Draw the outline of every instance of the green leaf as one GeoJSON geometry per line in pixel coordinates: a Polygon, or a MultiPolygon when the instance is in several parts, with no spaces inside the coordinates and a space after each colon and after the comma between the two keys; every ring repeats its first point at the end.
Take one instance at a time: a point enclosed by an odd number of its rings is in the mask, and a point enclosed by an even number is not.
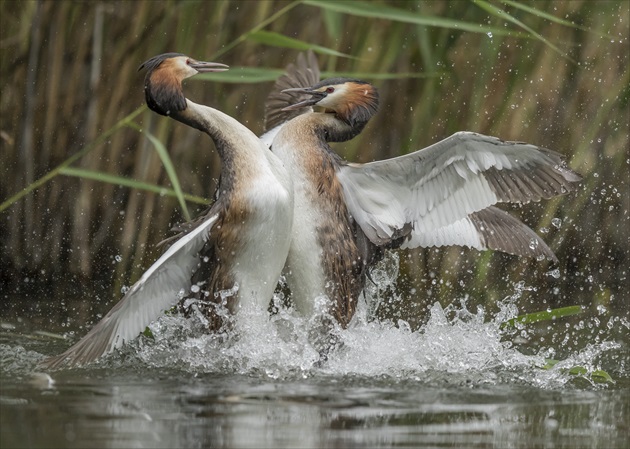
{"type": "Polygon", "coordinates": [[[371,3],[356,1],[304,0],[305,4],[317,7],[324,9],[361,17],[368,17],[426,26],[444,28],[478,33],[513,36],[520,37],[527,37],[528,34],[496,27],[492,27],[477,23],[464,22],[464,21],[428,15],[413,11],[398,8],[378,3],[371,3]]]}
{"type": "MultiPolygon", "coordinates": [[[[61,169],[60,174],[70,176],[93,180],[110,184],[123,186],[135,189],[142,190],[173,197],[177,196],[175,191],[169,188],[141,181],[107,173],[71,167],[66,167],[61,169]]],[[[207,199],[197,196],[188,194],[184,194],[184,198],[190,202],[203,205],[210,204],[207,199]]]]}
{"type": "Polygon", "coordinates": [[[30,184],[23,189],[0,204],[0,212],[6,209],[23,197],[42,186],[52,179],[59,175],[62,169],[69,166],[84,156],[92,151],[107,140],[112,135],[124,127],[131,126],[133,119],[147,108],[143,105],[138,108],[117,122],[113,126],[87,145],[40,178],[30,184]]]}
{"type": "MultiPolygon", "coordinates": [[[[257,67],[235,67],[225,72],[208,73],[196,75],[193,79],[215,82],[234,83],[242,84],[245,83],[257,83],[274,81],[280,76],[285,73],[285,69],[277,69],[257,67]]],[[[446,72],[415,73],[411,72],[395,73],[350,72],[322,72],[322,78],[340,77],[340,76],[353,78],[379,80],[404,79],[410,78],[415,79],[433,78],[446,75],[446,72]]]]}
{"type": "Polygon", "coordinates": [[[274,69],[258,67],[231,67],[229,71],[223,72],[208,73],[196,75],[193,79],[217,82],[234,83],[242,84],[243,83],[256,83],[274,81],[286,71],[282,69],[274,69]]]}
{"type": "Polygon", "coordinates": [[[170,180],[174,191],[186,220],[190,221],[191,218],[185,201],[184,195],[179,182],[174,166],[166,149],[162,142],[146,130],[141,130],[150,140],[157,152],[160,158],[170,180]]]}
{"type": "Polygon", "coordinates": [[[608,34],[599,32],[563,19],[525,4],[510,0],[501,0],[503,3],[524,11],[534,15],[558,24],[588,32],[600,36],[600,37],[615,38],[615,36],[608,34]]]}
{"type": "Polygon", "coordinates": [[[515,327],[516,323],[530,324],[542,321],[546,321],[568,316],[579,314],[583,312],[582,306],[568,306],[568,307],[536,312],[520,315],[504,322],[500,326],[500,328],[515,327]]]}
{"type": "Polygon", "coordinates": [[[533,7],[524,4],[509,0],[500,0],[505,4],[509,5],[517,9],[519,9],[542,18],[559,24],[575,28],[578,28],[573,22],[567,21],[533,7]]]}
{"type": "Polygon", "coordinates": [[[144,336],[153,340],[155,339],[155,338],[150,328],[148,327],[146,327],[144,331],[142,333],[144,336]]]}
{"type": "Polygon", "coordinates": [[[591,372],[590,376],[593,381],[602,383],[609,382],[614,382],[614,380],[606,371],[602,370],[596,370],[592,372],[591,372]]]}
{"type": "Polygon", "coordinates": [[[342,18],[341,14],[337,13],[337,12],[325,9],[323,12],[323,20],[329,35],[329,36],[335,40],[339,40],[342,35],[343,31],[343,27],[342,18]]]}
{"type": "Polygon", "coordinates": [[[405,79],[418,79],[433,78],[446,75],[446,72],[434,72],[424,73],[412,72],[390,73],[357,72],[322,72],[322,78],[343,77],[362,79],[382,80],[405,79]]]}
{"type": "MultiPolygon", "coordinates": [[[[594,370],[590,373],[586,368],[582,366],[577,365],[567,369],[563,369],[563,371],[568,373],[573,376],[579,376],[589,378],[593,381],[599,383],[608,383],[606,382],[614,383],[614,379],[604,370],[594,370]]],[[[561,361],[552,359],[546,359],[546,364],[542,368],[546,370],[551,370],[561,361]]]]}
{"type": "Polygon", "coordinates": [[[474,4],[475,4],[486,11],[495,16],[512,23],[522,28],[534,37],[542,42],[555,51],[563,57],[575,63],[576,61],[574,60],[545,38],[534,30],[506,12],[506,11],[491,4],[484,0],[473,0],[474,4]]]}
{"type": "Polygon", "coordinates": [[[220,56],[232,50],[233,48],[246,40],[249,34],[260,30],[272,23],[295,7],[301,4],[303,0],[297,0],[292,2],[276,12],[266,19],[259,23],[250,30],[244,33],[228,44],[224,46],[217,52],[213,55],[211,59],[214,60],[220,56]]]}
{"type": "Polygon", "coordinates": [[[313,44],[277,33],[261,30],[252,32],[247,36],[248,40],[263,44],[277,47],[295,49],[305,51],[310,49],[318,53],[327,55],[344,57],[354,59],[358,59],[350,55],[325,47],[313,44]]]}

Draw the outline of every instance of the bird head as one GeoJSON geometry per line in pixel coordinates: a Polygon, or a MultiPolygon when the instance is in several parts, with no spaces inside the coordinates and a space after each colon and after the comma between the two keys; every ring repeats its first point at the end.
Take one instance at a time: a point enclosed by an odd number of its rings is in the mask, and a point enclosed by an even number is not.
{"type": "Polygon", "coordinates": [[[343,78],[330,78],[322,81],[310,87],[286,89],[282,91],[306,94],[309,98],[284,108],[284,112],[305,107],[319,107],[325,112],[332,113],[352,127],[357,126],[364,126],[378,110],[379,98],[377,89],[369,83],[355,79],[343,78]]]}
{"type": "Polygon", "coordinates": [[[145,98],[150,109],[162,115],[166,115],[186,109],[186,101],[182,87],[182,81],[199,73],[224,71],[228,70],[228,66],[220,63],[198,61],[179,53],[166,53],[154,57],[143,63],[138,70],[147,69],[145,80],[145,98]]]}

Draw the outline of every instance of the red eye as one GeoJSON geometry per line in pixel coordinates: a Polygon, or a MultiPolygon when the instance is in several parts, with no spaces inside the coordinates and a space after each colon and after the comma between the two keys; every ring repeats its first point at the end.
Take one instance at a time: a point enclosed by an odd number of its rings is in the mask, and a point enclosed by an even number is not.
{"type": "Polygon", "coordinates": [[[326,93],[333,93],[335,91],[334,87],[327,87],[326,89],[326,93]]]}

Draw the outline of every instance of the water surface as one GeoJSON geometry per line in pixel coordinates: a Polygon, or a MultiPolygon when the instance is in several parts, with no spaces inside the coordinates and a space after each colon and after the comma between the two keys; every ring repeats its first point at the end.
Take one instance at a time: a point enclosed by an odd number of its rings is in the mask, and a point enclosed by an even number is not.
{"type": "Polygon", "coordinates": [[[444,308],[434,305],[428,320],[420,329],[413,330],[403,321],[373,321],[364,306],[349,330],[337,330],[338,346],[323,363],[309,341],[309,323],[285,310],[270,320],[249,319],[250,325],[233,335],[213,336],[199,334],[195,323],[177,316],[165,316],[152,325],[153,338],[142,337],[128,347],[91,366],[43,373],[35,366],[44,354],[58,353],[70,343],[27,331],[19,324],[4,322],[0,351],[2,390],[0,397],[2,447],[46,448],[155,447],[366,447],[626,448],[630,431],[629,321],[603,313],[512,331],[501,330],[499,323],[515,311],[507,305],[498,316],[489,317],[481,310],[470,312],[463,306],[444,308]],[[616,383],[598,383],[588,374],[598,369],[608,370],[616,383]],[[549,355],[564,360],[553,369],[542,369],[549,355]],[[578,365],[587,369],[584,376],[571,375],[567,369],[578,365]]]}

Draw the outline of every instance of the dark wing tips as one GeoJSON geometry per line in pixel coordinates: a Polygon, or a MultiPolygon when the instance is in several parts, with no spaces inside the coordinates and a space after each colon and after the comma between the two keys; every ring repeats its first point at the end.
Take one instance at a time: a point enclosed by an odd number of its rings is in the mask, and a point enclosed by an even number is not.
{"type": "Polygon", "coordinates": [[[501,147],[506,148],[512,156],[513,167],[492,166],[482,172],[489,184],[500,202],[515,202],[524,203],[546,199],[571,192],[577,189],[578,183],[582,180],[582,176],[568,167],[562,154],[545,148],[517,141],[505,141],[498,138],[467,131],[463,131],[454,134],[451,138],[468,151],[474,152],[481,151],[489,146],[496,146],[501,153],[501,147]]]}
{"type": "Polygon", "coordinates": [[[523,165],[509,170],[492,167],[483,173],[500,202],[510,202],[527,203],[531,201],[537,202],[543,199],[548,199],[575,191],[582,178],[578,173],[570,169],[561,154],[543,148],[533,147],[540,154],[523,165]]]}
{"type": "Polygon", "coordinates": [[[37,367],[41,369],[55,370],[60,368],[66,364],[66,360],[65,353],[55,356],[48,357],[38,363],[37,367]]]}
{"type": "Polygon", "coordinates": [[[317,59],[310,49],[306,54],[300,53],[295,64],[291,63],[286,68],[286,72],[277,79],[265,103],[265,131],[270,130],[284,123],[297,116],[310,111],[306,108],[289,111],[281,110],[286,107],[308,98],[308,96],[300,93],[282,92],[282,90],[301,87],[308,87],[318,83],[320,76],[320,72],[317,59]]]}
{"type": "Polygon", "coordinates": [[[549,166],[562,175],[568,184],[567,187],[574,191],[577,186],[577,183],[581,182],[583,178],[580,174],[569,168],[564,155],[555,151],[541,147],[536,147],[536,149],[545,155],[550,161],[549,166]]]}
{"type": "Polygon", "coordinates": [[[529,227],[503,210],[492,206],[472,214],[469,217],[475,226],[486,248],[524,257],[533,257],[537,259],[543,257],[551,260],[556,263],[559,261],[553,252],[541,238],[529,227]]]}
{"type": "MultiPolygon", "coordinates": [[[[47,369],[58,369],[62,367],[79,366],[93,362],[112,350],[116,345],[112,338],[117,329],[116,321],[106,317],[98,323],[80,340],[60,355],[50,357],[43,360],[38,364],[39,367],[47,369]]],[[[120,301],[109,313],[116,311],[120,301]]],[[[121,337],[117,336],[116,339],[121,337]]]]}
{"type": "Polygon", "coordinates": [[[85,354],[87,349],[81,340],[63,353],[56,356],[49,357],[38,363],[38,367],[45,369],[55,370],[64,367],[80,366],[88,363],[99,357],[90,357],[85,354]]]}

